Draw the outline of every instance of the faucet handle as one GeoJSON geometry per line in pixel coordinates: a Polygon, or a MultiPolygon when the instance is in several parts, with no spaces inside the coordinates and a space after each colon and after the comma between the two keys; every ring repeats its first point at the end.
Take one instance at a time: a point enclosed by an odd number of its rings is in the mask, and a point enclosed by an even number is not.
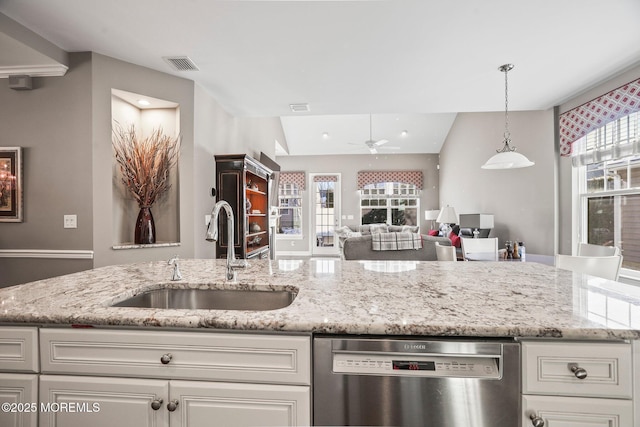
{"type": "Polygon", "coordinates": [[[168,261],[168,265],[173,265],[173,271],[171,280],[173,281],[177,281],[182,279],[182,277],[181,273],[179,269],[179,257],[177,254],[176,256],[168,261]]]}

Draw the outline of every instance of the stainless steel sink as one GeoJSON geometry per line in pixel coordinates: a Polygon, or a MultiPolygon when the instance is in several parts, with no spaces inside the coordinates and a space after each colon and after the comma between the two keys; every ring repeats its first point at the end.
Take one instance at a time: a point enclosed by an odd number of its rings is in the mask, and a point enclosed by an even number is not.
{"type": "Polygon", "coordinates": [[[215,289],[184,289],[164,288],[146,292],[114,304],[113,307],[131,307],[165,309],[186,309],[191,310],[195,309],[214,310],[244,310],[261,311],[279,309],[290,305],[296,297],[296,293],[286,290],[259,290],[215,289]]]}

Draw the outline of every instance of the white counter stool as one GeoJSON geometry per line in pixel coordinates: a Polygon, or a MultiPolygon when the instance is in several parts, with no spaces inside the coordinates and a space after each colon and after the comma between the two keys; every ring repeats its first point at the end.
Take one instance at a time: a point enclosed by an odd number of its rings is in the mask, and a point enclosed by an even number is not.
{"type": "Polygon", "coordinates": [[[611,280],[617,280],[623,257],[621,255],[613,256],[574,256],[557,254],[556,257],[556,262],[555,266],[558,268],[584,273],[611,280]]]}
{"type": "Polygon", "coordinates": [[[483,261],[498,261],[498,238],[461,238],[461,243],[463,258],[464,260],[483,261]]]}
{"type": "Polygon", "coordinates": [[[439,243],[441,242],[435,242],[437,261],[457,261],[456,250],[455,246],[444,246],[439,243]]]}
{"type": "Polygon", "coordinates": [[[621,255],[619,247],[613,246],[606,246],[584,243],[580,243],[578,247],[578,256],[614,256],[621,255]]]}

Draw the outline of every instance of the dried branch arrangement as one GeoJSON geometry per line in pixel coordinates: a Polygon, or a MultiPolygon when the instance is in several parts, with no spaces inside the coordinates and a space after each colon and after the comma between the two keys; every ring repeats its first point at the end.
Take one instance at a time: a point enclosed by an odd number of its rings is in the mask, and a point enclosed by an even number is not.
{"type": "Polygon", "coordinates": [[[124,130],[117,122],[114,126],[112,143],[116,159],[122,174],[122,182],[135,199],[140,207],[149,207],[163,194],[170,188],[169,172],[178,164],[180,147],[180,137],[172,138],[164,134],[161,128],[154,129],[149,137],[141,139],[136,134],[134,124],[124,130]]]}

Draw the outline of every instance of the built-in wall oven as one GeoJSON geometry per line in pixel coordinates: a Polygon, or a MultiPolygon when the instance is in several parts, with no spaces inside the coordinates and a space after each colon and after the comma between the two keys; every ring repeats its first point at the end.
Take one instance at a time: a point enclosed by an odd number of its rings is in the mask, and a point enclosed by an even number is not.
{"type": "Polygon", "coordinates": [[[318,336],[314,338],[314,363],[313,422],[319,426],[397,426],[446,427],[519,427],[521,418],[520,389],[520,345],[512,340],[472,340],[456,339],[378,338],[318,336]]]}

